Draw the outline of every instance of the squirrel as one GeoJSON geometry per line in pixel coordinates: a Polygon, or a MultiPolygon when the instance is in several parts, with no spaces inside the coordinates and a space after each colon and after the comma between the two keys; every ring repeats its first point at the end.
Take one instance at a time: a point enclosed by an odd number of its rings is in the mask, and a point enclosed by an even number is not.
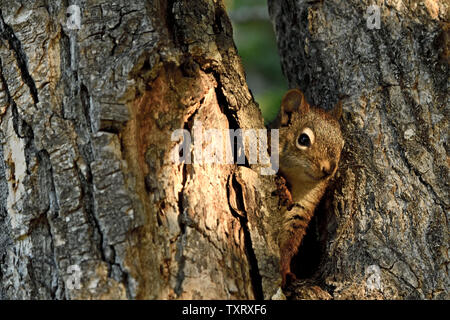
{"type": "Polygon", "coordinates": [[[281,107],[277,117],[268,127],[279,130],[279,172],[281,176],[277,182],[278,194],[282,200],[282,205],[287,207],[282,212],[282,223],[278,241],[280,248],[280,270],[282,278],[282,287],[285,287],[288,278],[295,280],[295,276],[290,269],[291,260],[298,250],[315,209],[326,189],[330,180],[336,172],[344,142],[338,120],[342,114],[342,101],[338,102],[332,110],[328,111],[309,105],[300,89],[291,89],[282,98],[281,107]]]}

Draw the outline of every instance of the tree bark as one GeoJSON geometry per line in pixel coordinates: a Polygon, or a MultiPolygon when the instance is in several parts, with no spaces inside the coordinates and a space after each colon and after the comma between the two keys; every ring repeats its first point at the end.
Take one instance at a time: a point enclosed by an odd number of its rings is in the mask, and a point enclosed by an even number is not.
{"type": "Polygon", "coordinates": [[[270,193],[276,188],[272,177],[259,176],[256,165],[205,165],[173,164],[170,152],[180,143],[170,139],[175,129],[191,130],[195,121],[201,121],[204,128],[264,128],[262,117],[247,87],[243,70],[232,39],[232,28],[221,1],[203,0],[114,1],[114,5],[101,1],[75,1],[81,12],[80,29],[67,21],[68,4],[60,1],[6,1],[0,3],[0,299],[187,299],[240,299],[269,298],[277,291],[280,281],[278,270],[278,248],[272,239],[270,226],[277,203],[270,193]]]}
{"type": "MultiPolygon", "coordinates": [[[[313,258],[318,261],[315,266],[320,285],[334,299],[356,298],[413,299],[449,299],[448,253],[449,247],[449,158],[448,131],[449,27],[448,4],[443,1],[363,1],[357,0],[343,1],[269,0],[269,12],[275,27],[283,71],[291,87],[300,87],[305,93],[310,103],[327,108],[332,107],[339,98],[344,100],[344,114],[342,123],[346,144],[335,184],[326,197],[332,209],[317,213],[315,224],[318,232],[311,231],[310,241],[321,250],[312,253],[305,248],[299,251],[299,264],[313,258]],[[372,5],[378,5],[380,10],[380,28],[373,28],[374,11],[367,9],[372,5]]],[[[304,280],[292,289],[292,298],[310,297],[311,290],[304,290],[310,285],[304,280]]]]}

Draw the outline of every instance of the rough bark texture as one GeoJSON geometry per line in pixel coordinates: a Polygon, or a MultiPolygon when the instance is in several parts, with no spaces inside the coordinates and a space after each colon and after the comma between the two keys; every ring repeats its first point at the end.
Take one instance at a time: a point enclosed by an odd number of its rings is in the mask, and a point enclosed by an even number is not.
{"type": "Polygon", "coordinates": [[[0,7],[0,299],[151,298],[236,299],[269,298],[276,292],[280,282],[278,271],[278,250],[271,238],[269,212],[275,212],[276,200],[269,196],[275,188],[272,177],[260,177],[255,166],[172,164],[171,151],[179,142],[170,140],[174,129],[192,129],[193,121],[201,121],[204,128],[264,128],[261,115],[246,85],[243,71],[232,38],[232,29],[221,0],[74,1],[81,9],[81,30],[68,30],[66,12],[69,4],[65,1],[28,1],[2,0],[0,7]],[[77,286],[74,271],[79,270],[81,288],[77,286]]]}
{"type": "MultiPolygon", "coordinates": [[[[340,98],[344,100],[343,130],[346,138],[343,157],[335,184],[328,196],[332,210],[318,213],[316,221],[317,234],[308,240],[320,249],[320,257],[304,248],[299,251],[298,264],[304,264],[310,259],[316,259],[317,283],[335,299],[345,298],[426,299],[449,299],[449,174],[448,116],[449,112],[448,80],[449,76],[449,10],[447,1],[363,1],[359,0],[339,1],[269,0],[269,12],[274,23],[283,70],[291,87],[301,87],[310,102],[328,109],[340,98]],[[381,16],[380,29],[369,29],[366,24],[368,5],[379,5],[381,16]],[[374,278],[370,279],[378,270],[380,276],[378,285],[368,286],[374,278]]],[[[312,285],[302,280],[291,288],[291,297],[326,298],[306,289],[312,285]]]]}

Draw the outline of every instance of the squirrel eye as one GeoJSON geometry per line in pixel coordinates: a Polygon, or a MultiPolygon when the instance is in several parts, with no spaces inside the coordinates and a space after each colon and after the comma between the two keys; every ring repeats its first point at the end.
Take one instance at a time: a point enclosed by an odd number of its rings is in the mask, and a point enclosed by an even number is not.
{"type": "Polygon", "coordinates": [[[298,140],[298,144],[301,146],[309,147],[311,144],[311,142],[308,135],[304,133],[303,133],[299,136],[298,140]]]}
{"type": "Polygon", "coordinates": [[[298,148],[304,150],[311,146],[314,142],[314,134],[310,128],[305,128],[302,132],[298,137],[296,143],[298,148]]]}

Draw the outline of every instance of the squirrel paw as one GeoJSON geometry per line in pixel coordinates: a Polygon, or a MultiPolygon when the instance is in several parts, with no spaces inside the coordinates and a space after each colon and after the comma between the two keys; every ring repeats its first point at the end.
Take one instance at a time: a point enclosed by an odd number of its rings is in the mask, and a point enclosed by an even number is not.
{"type": "Polygon", "coordinates": [[[287,208],[289,212],[292,208],[294,203],[293,204],[292,196],[288,188],[287,189],[286,181],[283,177],[279,176],[277,176],[276,181],[277,188],[276,193],[279,197],[278,207],[279,209],[283,206],[287,207],[287,208]]]}
{"type": "Polygon", "coordinates": [[[294,273],[290,272],[287,272],[282,274],[282,283],[281,287],[284,288],[289,284],[296,280],[297,279],[294,273]]]}

